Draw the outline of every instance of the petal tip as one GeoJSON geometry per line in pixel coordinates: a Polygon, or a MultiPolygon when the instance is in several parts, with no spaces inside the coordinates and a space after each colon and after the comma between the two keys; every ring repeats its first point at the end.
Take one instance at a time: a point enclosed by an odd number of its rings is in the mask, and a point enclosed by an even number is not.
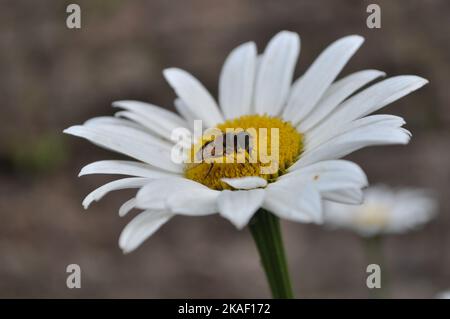
{"type": "Polygon", "coordinates": [[[72,126],[70,127],[69,127],[63,130],[63,133],[66,134],[72,135],[73,132],[75,127],[77,126],[72,126]]]}
{"type": "Polygon", "coordinates": [[[413,84],[415,88],[419,88],[429,83],[429,80],[417,75],[400,75],[392,78],[400,78],[406,81],[410,84],[413,84]]]}
{"type": "Polygon", "coordinates": [[[418,82],[422,85],[420,86],[423,86],[429,83],[429,80],[425,78],[419,76],[415,76],[418,78],[418,82]]]}
{"type": "Polygon", "coordinates": [[[233,222],[231,223],[240,231],[244,229],[247,224],[247,222],[243,223],[239,223],[233,222]]]}
{"type": "Polygon", "coordinates": [[[237,49],[247,50],[251,50],[256,52],[257,48],[256,43],[254,41],[250,41],[248,42],[247,42],[243,44],[236,48],[237,49]]]}
{"type": "Polygon", "coordinates": [[[343,38],[344,39],[351,40],[355,42],[355,44],[357,44],[362,45],[360,44],[364,43],[365,39],[363,36],[357,34],[353,34],[343,38]]]}
{"type": "Polygon", "coordinates": [[[118,101],[113,101],[111,104],[112,107],[119,108],[123,108],[123,105],[127,103],[134,102],[130,100],[116,100],[118,101]]]}
{"type": "Polygon", "coordinates": [[[169,81],[175,77],[179,74],[183,72],[185,72],[181,70],[181,69],[173,67],[169,68],[167,68],[162,71],[163,75],[167,81],[169,81]]]}
{"type": "Polygon", "coordinates": [[[386,72],[379,70],[374,69],[373,71],[372,69],[373,74],[378,77],[385,77],[387,76],[386,72]]]}
{"type": "Polygon", "coordinates": [[[127,255],[131,253],[131,252],[135,250],[133,249],[128,248],[124,247],[121,247],[121,248],[123,255],[127,255]]]}
{"type": "Polygon", "coordinates": [[[298,33],[297,33],[293,31],[287,30],[283,30],[279,32],[274,36],[293,36],[297,37],[299,36],[298,33]]]}
{"type": "Polygon", "coordinates": [[[283,30],[274,35],[270,42],[274,41],[278,42],[279,41],[289,41],[295,43],[296,46],[299,46],[300,42],[300,37],[298,33],[292,31],[284,30],[283,30]]]}

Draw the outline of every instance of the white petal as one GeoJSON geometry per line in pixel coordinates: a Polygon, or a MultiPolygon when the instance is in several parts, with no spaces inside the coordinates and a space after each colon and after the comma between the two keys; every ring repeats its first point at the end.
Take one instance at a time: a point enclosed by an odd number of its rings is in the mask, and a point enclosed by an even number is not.
{"type": "Polygon", "coordinates": [[[180,127],[187,127],[187,123],[180,117],[176,114],[154,105],[138,101],[126,100],[122,101],[116,101],[112,103],[113,107],[123,108],[129,111],[116,113],[116,114],[130,119],[140,124],[155,133],[164,138],[169,139],[172,131],[173,130],[180,127]]]}
{"type": "Polygon", "coordinates": [[[402,232],[409,229],[413,229],[427,222],[436,215],[437,203],[432,193],[422,189],[416,189],[406,188],[401,190],[391,190],[392,196],[392,202],[390,207],[392,207],[391,220],[387,228],[387,231],[394,232],[402,232]]]}
{"type": "Polygon", "coordinates": [[[332,191],[326,192],[321,192],[321,195],[323,199],[335,202],[346,204],[357,205],[362,204],[364,196],[363,191],[359,188],[356,188],[352,189],[340,189],[332,191]]]}
{"type": "Polygon", "coordinates": [[[356,164],[352,162],[344,160],[331,160],[319,162],[296,170],[284,175],[279,178],[279,181],[292,178],[296,179],[300,183],[312,183],[321,192],[328,192],[342,189],[357,188],[362,188],[367,186],[368,184],[367,178],[363,170],[356,164]]]}
{"type": "Polygon", "coordinates": [[[100,117],[95,117],[88,120],[84,122],[84,125],[88,126],[101,125],[112,125],[118,127],[127,127],[132,128],[138,130],[145,131],[144,127],[138,124],[133,122],[126,119],[122,119],[111,116],[98,116],[100,117]]]}
{"type": "Polygon", "coordinates": [[[184,70],[173,68],[169,69],[165,69],[163,73],[166,79],[176,93],[186,104],[192,113],[196,115],[196,119],[200,119],[204,120],[206,125],[213,128],[217,124],[223,122],[223,118],[215,101],[213,98],[203,85],[195,78],[184,70]]]}
{"type": "Polygon", "coordinates": [[[166,140],[161,139],[160,137],[156,136],[151,132],[147,131],[144,127],[141,126],[141,129],[137,129],[130,127],[119,126],[111,124],[94,123],[85,123],[82,127],[88,127],[97,131],[104,134],[115,135],[119,134],[123,136],[127,136],[136,140],[144,141],[165,149],[169,150],[173,147],[173,143],[166,140]]]}
{"type": "Polygon", "coordinates": [[[292,180],[287,180],[285,181],[278,181],[269,185],[266,189],[266,195],[263,207],[282,218],[299,222],[306,223],[313,222],[318,223],[322,223],[322,215],[321,198],[319,193],[312,184],[299,184],[292,180]]]}
{"type": "Polygon", "coordinates": [[[151,178],[172,177],[176,176],[175,174],[169,173],[165,171],[159,170],[149,165],[149,164],[132,161],[114,160],[104,160],[91,163],[83,167],[78,176],[82,176],[92,174],[114,174],[134,176],[151,178]]]}
{"type": "Polygon", "coordinates": [[[193,130],[193,123],[195,119],[196,121],[196,115],[189,108],[184,101],[179,98],[174,99],[174,104],[175,108],[182,117],[187,121],[189,129],[193,130]]]}
{"type": "Polygon", "coordinates": [[[122,204],[120,208],[119,209],[119,216],[122,217],[129,213],[132,210],[136,207],[136,198],[131,198],[131,199],[122,204]]]}
{"type": "Polygon", "coordinates": [[[124,229],[121,234],[119,240],[119,245],[124,253],[128,253],[134,250],[171,218],[173,215],[165,212],[151,211],[144,211],[133,219],[124,229]]]}
{"type": "Polygon", "coordinates": [[[73,126],[63,131],[65,133],[84,138],[105,148],[124,154],[162,169],[177,173],[182,171],[182,166],[172,161],[170,155],[170,149],[153,143],[149,134],[145,135],[143,132],[139,132],[130,128],[126,131],[122,128],[114,132],[113,128],[106,129],[103,127],[73,126]],[[146,136],[150,137],[145,141],[146,136]]]}
{"type": "Polygon", "coordinates": [[[126,178],[113,181],[106,184],[96,189],[90,193],[86,196],[82,203],[82,204],[86,210],[93,201],[98,201],[109,192],[124,189],[139,188],[147,184],[151,180],[147,178],[141,178],[135,177],[133,178],[126,178]]]}
{"type": "Polygon", "coordinates": [[[385,75],[385,73],[377,70],[363,70],[349,75],[334,83],[328,88],[317,104],[304,120],[301,121],[297,127],[299,131],[306,132],[317,124],[327,116],[342,102],[348,97],[363,86],[377,78],[385,75]]]}
{"type": "Polygon", "coordinates": [[[347,124],[346,126],[338,127],[333,126],[321,132],[315,131],[311,133],[305,134],[305,153],[309,152],[324,143],[345,133],[350,132],[357,129],[360,130],[363,128],[370,129],[398,128],[404,125],[405,123],[404,119],[400,117],[391,115],[380,114],[376,114],[359,119],[347,124]]]}
{"type": "Polygon", "coordinates": [[[257,188],[264,187],[267,185],[267,181],[264,179],[260,177],[254,176],[246,176],[248,177],[234,178],[222,178],[221,180],[230,186],[236,189],[240,189],[247,190],[257,188]]]}
{"type": "Polygon", "coordinates": [[[182,126],[187,123],[178,115],[159,106],[144,102],[140,101],[130,100],[120,100],[118,101],[114,101],[112,104],[113,107],[121,108],[143,116],[146,118],[156,118],[163,121],[168,125],[178,126],[182,126]]]}
{"type": "Polygon", "coordinates": [[[199,189],[205,189],[210,190],[206,186],[185,178],[179,177],[177,178],[168,178],[153,180],[144,187],[140,189],[136,196],[137,202],[137,207],[147,209],[163,210],[167,209],[167,201],[168,197],[177,192],[199,189]]]}
{"type": "MultiPolygon", "coordinates": [[[[154,139],[153,133],[147,130],[146,128],[139,124],[126,119],[119,118],[111,116],[102,116],[98,117],[94,117],[84,122],[83,127],[96,127],[94,128],[102,127],[109,127],[109,128],[113,127],[116,131],[124,129],[124,130],[131,129],[148,135],[152,135],[149,139],[154,139]]],[[[106,148],[105,147],[96,142],[90,141],[94,144],[100,147],[106,148]]]]}
{"type": "Polygon", "coordinates": [[[364,147],[378,145],[406,144],[409,142],[411,135],[408,131],[402,128],[383,128],[367,129],[363,127],[336,137],[321,145],[310,152],[302,154],[299,160],[293,165],[291,169],[308,165],[313,163],[331,159],[337,159],[345,156],[364,147]]]}
{"type": "Polygon", "coordinates": [[[218,213],[217,200],[219,193],[221,192],[206,188],[194,188],[174,191],[167,199],[166,204],[172,213],[191,216],[200,216],[218,213]]]}
{"type": "MultiPolygon", "coordinates": [[[[125,118],[130,120],[140,125],[147,130],[153,135],[155,135],[168,141],[170,141],[170,138],[172,130],[170,127],[166,127],[162,125],[152,124],[152,122],[146,119],[140,115],[132,112],[126,111],[119,111],[113,115],[119,118],[125,118]]],[[[180,125],[175,128],[181,127],[180,125]]],[[[187,122],[186,125],[187,127],[187,122]]]]}
{"type": "Polygon", "coordinates": [[[287,174],[281,176],[279,179],[283,179],[298,175],[307,174],[321,173],[332,172],[339,172],[339,171],[343,172],[352,173],[363,174],[362,169],[355,163],[347,160],[343,160],[337,159],[339,160],[329,160],[316,163],[301,168],[301,172],[291,167],[288,170],[287,174]]]}
{"type": "Polygon", "coordinates": [[[385,128],[367,129],[364,127],[343,134],[322,144],[307,154],[303,154],[297,162],[293,165],[291,169],[295,169],[298,167],[302,167],[317,162],[325,160],[341,158],[355,151],[368,146],[380,145],[403,144],[407,144],[410,139],[410,133],[406,130],[402,128],[385,128]]]}
{"type": "Polygon", "coordinates": [[[350,98],[342,104],[336,111],[326,118],[317,126],[312,130],[313,134],[316,131],[320,132],[325,130],[329,127],[339,128],[354,120],[374,112],[419,88],[429,82],[426,79],[416,76],[403,75],[390,78],[375,84],[350,98]]]}
{"type": "Polygon", "coordinates": [[[282,31],[273,37],[269,42],[261,60],[258,70],[255,88],[254,104],[256,113],[261,114],[278,115],[287,98],[300,49],[300,39],[296,33],[286,31],[282,31]]]}
{"type": "Polygon", "coordinates": [[[255,43],[249,42],[239,46],[232,51],[227,58],[222,69],[219,82],[219,102],[225,117],[226,118],[234,118],[248,113],[249,115],[252,101],[256,67],[257,51],[255,43]]]}
{"type": "Polygon", "coordinates": [[[351,57],[361,45],[365,39],[361,36],[353,35],[339,39],[326,48],[319,56],[300,79],[293,87],[286,107],[283,113],[283,118],[290,121],[295,125],[305,117],[313,108],[334,80],[351,57]]]}
{"type": "Polygon", "coordinates": [[[353,206],[331,203],[327,203],[326,221],[331,225],[351,229],[364,236],[371,236],[384,233],[402,233],[418,226],[430,220],[433,216],[435,205],[434,199],[425,194],[422,190],[414,189],[393,189],[383,185],[377,185],[366,189],[364,197],[364,203],[361,205],[353,206]]]}
{"type": "Polygon", "coordinates": [[[300,183],[312,183],[320,193],[323,198],[339,202],[351,204],[359,204],[362,199],[362,195],[361,188],[366,187],[368,183],[366,175],[358,165],[352,162],[343,160],[331,160],[317,163],[295,170],[286,174],[279,178],[279,181],[294,178],[300,183]]]}
{"type": "Polygon", "coordinates": [[[226,190],[221,192],[218,198],[218,206],[220,214],[231,221],[238,229],[242,229],[248,222],[253,215],[261,206],[264,200],[265,194],[265,189],[255,189],[253,190],[232,191],[226,190]]]}

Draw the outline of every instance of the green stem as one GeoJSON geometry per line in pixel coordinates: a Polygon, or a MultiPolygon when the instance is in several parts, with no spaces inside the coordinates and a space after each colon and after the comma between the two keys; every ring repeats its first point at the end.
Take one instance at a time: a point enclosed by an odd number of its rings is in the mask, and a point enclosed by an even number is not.
{"type": "Polygon", "coordinates": [[[273,298],[282,299],[289,299],[293,298],[293,294],[282,239],[280,225],[278,217],[263,209],[260,209],[254,216],[249,224],[250,230],[256,244],[260,257],[272,294],[273,298]]]}

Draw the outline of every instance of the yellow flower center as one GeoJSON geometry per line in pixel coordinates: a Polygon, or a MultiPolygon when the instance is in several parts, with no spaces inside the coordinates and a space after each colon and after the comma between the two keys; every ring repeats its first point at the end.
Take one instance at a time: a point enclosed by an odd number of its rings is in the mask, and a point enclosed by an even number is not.
{"type": "Polygon", "coordinates": [[[355,224],[360,226],[367,227],[378,227],[383,228],[387,226],[389,222],[389,209],[383,205],[377,204],[371,204],[369,203],[364,205],[364,207],[360,214],[357,214],[354,218],[355,224]]]}
{"type": "Polygon", "coordinates": [[[185,177],[217,190],[232,189],[220,179],[224,178],[233,178],[249,176],[258,176],[270,182],[284,173],[289,166],[293,164],[303,150],[303,135],[296,130],[291,124],[278,118],[265,115],[247,115],[229,120],[219,125],[210,132],[206,132],[189,150],[185,165],[185,177]]]}

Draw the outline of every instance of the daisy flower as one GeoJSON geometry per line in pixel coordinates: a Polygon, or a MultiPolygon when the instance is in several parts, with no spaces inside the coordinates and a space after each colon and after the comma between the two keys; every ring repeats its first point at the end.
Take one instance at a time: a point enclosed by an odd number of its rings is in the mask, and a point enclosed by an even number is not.
{"type": "MultiPolygon", "coordinates": [[[[82,202],[85,208],[111,191],[128,188],[138,189],[136,196],[125,202],[118,211],[122,217],[135,208],[143,210],[124,229],[119,240],[120,247],[126,252],[132,251],[175,215],[199,216],[219,213],[240,229],[248,223],[262,255],[261,259],[267,274],[285,268],[282,251],[278,218],[305,223],[321,223],[323,219],[322,210],[322,199],[352,204],[362,201],[362,188],[367,185],[367,179],[361,168],[353,162],[339,159],[368,145],[407,144],[411,134],[402,127],[405,122],[401,117],[389,115],[367,115],[376,111],[426,84],[427,80],[414,75],[395,76],[361,89],[386,74],[377,70],[361,70],[335,81],[341,70],[363,42],[362,36],[352,35],[339,39],[325,49],[302,76],[293,81],[294,71],[300,51],[300,37],[294,32],[282,31],[271,39],[263,53],[258,54],[255,42],[245,43],[232,50],[225,62],[220,75],[217,101],[197,79],[187,72],[176,68],[164,69],[164,77],[177,95],[174,102],[177,114],[151,104],[135,101],[116,101],[113,106],[120,109],[113,117],[99,117],[69,128],[65,132],[88,140],[102,147],[127,155],[137,161],[110,160],[95,162],[84,167],[79,174],[113,174],[133,176],[110,182],[91,192],[82,202]],[[267,129],[266,143],[272,141],[272,131],[277,133],[276,171],[263,174],[263,157],[257,157],[257,161],[225,163],[204,160],[199,163],[177,163],[171,156],[175,142],[171,137],[173,130],[179,128],[192,129],[194,120],[201,120],[205,128],[215,128],[225,133],[229,129],[241,129],[245,131],[267,129]],[[269,261],[277,257],[280,263],[276,267],[269,261]]],[[[208,143],[215,142],[208,136],[193,141],[191,149],[201,154],[208,143]]],[[[281,296],[274,287],[280,282],[285,288],[289,280],[282,274],[276,278],[268,278],[274,295],[281,296]]],[[[247,156],[250,150],[244,148],[243,153],[247,156]]]]}
{"type": "Polygon", "coordinates": [[[437,207],[437,202],[430,192],[423,189],[412,188],[394,189],[384,185],[375,185],[364,190],[364,203],[360,205],[349,205],[340,203],[324,201],[324,223],[334,228],[340,228],[352,230],[361,236],[364,251],[367,264],[378,264],[383,270],[379,289],[369,289],[370,298],[387,298],[389,294],[388,272],[389,268],[386,263],[383,248],[383,235],[403,233],[423,225],[435,216],[437,207]]]}
{"type": "Polygon", "coordinates": [[[392,189],[383,185],[369,187],[365,190],[364,203],[361,205],[349,205],[327,202],[324,206],[325,223],[335,227],[349,229],[354,231],[360,235],[366,237],[376,236],[384,234],[403,233],[416,228],[426,223],[434,217],[436,213],[437,204],[434,198],[426,190],[409,188],[401,189],[392,189]]]}

